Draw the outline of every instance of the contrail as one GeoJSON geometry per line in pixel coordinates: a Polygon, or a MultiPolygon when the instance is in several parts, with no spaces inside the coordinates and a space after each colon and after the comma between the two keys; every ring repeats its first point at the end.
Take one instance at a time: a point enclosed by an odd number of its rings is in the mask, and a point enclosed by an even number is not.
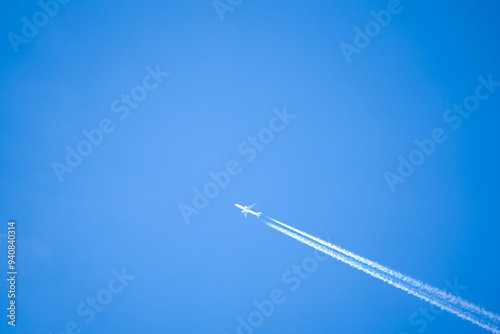
{"type": "Polygon", "coordinates": [[[463,299],[384,266],[352,253],[336,245],[334,245],[287,225],[269,217],[265,217],[263,220],[267,225],[295,239],[312,247],[368,274],[407,292],[440,308],[454,314],[479,326],[493,333],[500,333],[500,316],[474,304],[470,303],[463,299]]]}

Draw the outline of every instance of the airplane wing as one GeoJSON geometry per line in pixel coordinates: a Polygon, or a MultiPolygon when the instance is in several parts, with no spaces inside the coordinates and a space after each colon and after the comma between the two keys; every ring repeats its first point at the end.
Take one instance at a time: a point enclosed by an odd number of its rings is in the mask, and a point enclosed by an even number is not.
{"type": "Polygon", "coordinates": [[[255,203],[247,207],[247,209],[250,209],[258,203],[255,203]]]}
{"type": "Polygon", "coordinates": [[[245,218],[247,218],[248,211],[247,213],[247,211],[243,211],[245,218]]]}

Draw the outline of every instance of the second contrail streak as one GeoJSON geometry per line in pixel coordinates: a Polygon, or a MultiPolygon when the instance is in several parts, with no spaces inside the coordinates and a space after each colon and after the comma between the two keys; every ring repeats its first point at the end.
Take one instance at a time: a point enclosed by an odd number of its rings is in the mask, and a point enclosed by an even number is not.
{"type": "Polygon", "coordinates": [[[334,245],[287,225],[269,217],[263,217],[265,224],[295,239],[312,247],[368,274],[390,284],[434,305],[458,316],[494,333],[500,334],[500,316],[474,304],[470,303],[465,300],[408,276],[352,253],[338,246],[334,245]]]}

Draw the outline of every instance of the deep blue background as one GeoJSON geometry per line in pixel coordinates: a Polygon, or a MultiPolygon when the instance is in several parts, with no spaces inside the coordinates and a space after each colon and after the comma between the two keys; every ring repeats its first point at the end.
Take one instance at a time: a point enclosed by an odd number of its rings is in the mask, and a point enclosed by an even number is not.
{"type": "MultiPolygon", "coordinates": [[[[109,3],[71,1],[15,54],[6,34],[21,32],[23,15],[29,18],[41,9],[35,0],[3,3],[1,16],[0,163],[0,233],[6,233],[8,219],[18,220],[18,322],[15,330],[6,325],[7,283],[1,280],[1,333],[60,333],[68,321],[77,321],[84,333],[236,333],[237,316],[245,318],[255,309],[251,302],[266,299],[274,288],[283,290],[287,299],[254,333],[416,333],[424,327],[409,324],[409,316],[428,304],[333,259],[320,263],[318,269],[294,292],[281,279],[283,273],[313,254],[313,250],[261,224],[254,216],[246,220],[233,205],[259,203],[254,209],[321,238],[326,238],[356,253],[441,288],[456,277],[466,287],[461,296],[492,311],[500,312],[498,277],[499,196],[500,88],[456,131],[441,118],[445,110],[474,92],[480,75],[500,81],[498,3],[494,1],[443,3],[428,1],[402,1],[403,12],[393,16],[390,24],[348,63],[339,48],[340,42],[353,43],[355,25],[363,28],[372,18],[369,11],[387,9],[387,1],[244,1],[220,20],[211,1],[124,1],[109,3]],[[439,126],[449,137],[406,181],[391,192],[382,174],[397,170],[399,154],[407,157],[416,147],[413,140],[426,138],[439,126]],[[74,148],[84,137],[80,131],[93,129],[107,116],[117,128],[72,172],[59,182],[51,166],[53,161],[64,163],[66,144],[74,148]],[[211,181],[209,171],[222,171],[230,160],[236,160],[243,170],[187,225],[178,209],[181,203],[192,205],[193,191],[211,181]],[[75,311],[78,305],[108,286],[114,270],[123,268],[136,278],[88,325],[75,311]],[[147,66],[171,73],[124,121],[111,111],[110,103],[142,82],[147,66]],[[248,136],[258,134],[284,106],[297,117],[250,163],[236,149],[248,136]]],[[[446,312],[427,324],[426,333],[486,333],[482,329],[446,312]]],[[[2,263],[6,263],[5,235],[0,235],[2,263]]]]}

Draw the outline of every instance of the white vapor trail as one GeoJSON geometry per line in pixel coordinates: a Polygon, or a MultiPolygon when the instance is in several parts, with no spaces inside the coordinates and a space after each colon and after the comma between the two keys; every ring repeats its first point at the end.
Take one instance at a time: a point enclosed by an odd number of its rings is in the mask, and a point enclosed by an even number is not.
{"type": "Polygon", "coordinates": [[[350,252],[336,245],[327,242],[280,222],[269,217],[265,217],[273,222],[263,220],[267,225],[295,239],[312,247],[368,274],[407,292],[440,308],[456,315],[463,319],[467,320],[493,333],[500,334],[500,316],[484,309],[461,298],[386,267],[350,252]]]}

